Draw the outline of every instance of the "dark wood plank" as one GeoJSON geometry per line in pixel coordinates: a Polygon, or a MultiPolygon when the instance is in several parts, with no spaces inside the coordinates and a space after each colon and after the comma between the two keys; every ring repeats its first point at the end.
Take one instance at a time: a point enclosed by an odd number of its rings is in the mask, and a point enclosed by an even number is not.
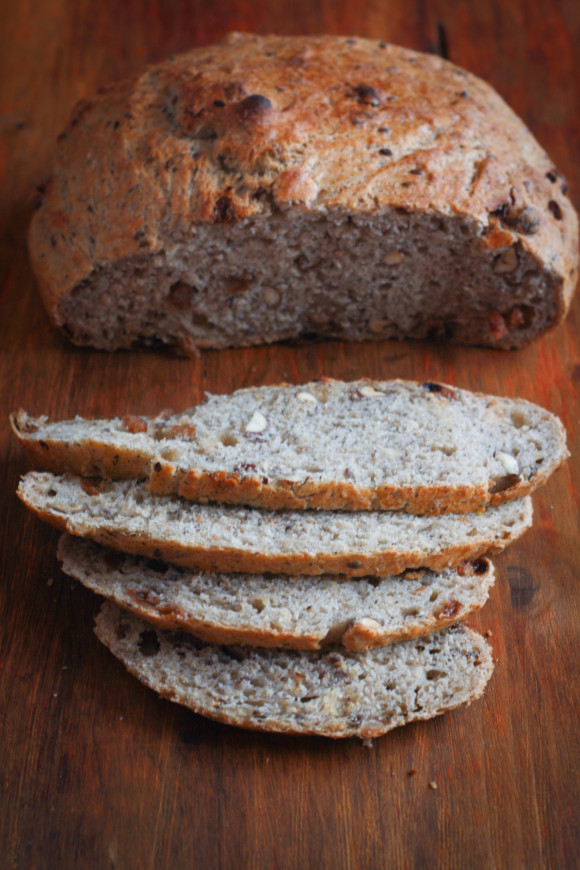
{"type": "Polygon", "coordinates": [[[74,100],[148,62],[221,36],[228,28],[287,33],[358,33],[444,54],[490,80],[524,118],[570,180],[577,202],[580,189],[578,103],[580,10],[573,0],[546,5],[537,0],[456,4],[451,1],[379,4],[227,0],[102,2],[47,0],[34,8],[4,0],[0,5],[0,230],[0,386],[4,413],[18,406],[54,416],[143,413],[193,404],[205,389],[220,391],[283,379],[296,382],[323,375],[348,378],[366,376],[444,379],[469,388],[531,398],[563,416],[574,457],[535,499],[536,527],[497,561],[499,579],[490,601],[474,624],[491,631],[498,667],[485,698],[470,708],[394,732],[368,749],[356,741],[333,742],[246,733],[208,722],[158,698],[131,678],[91,634],[97,600],[60,574],[54,554],[56,534],[28,516],[13,494],[26,462],[4,425],[0,426],[0,746],[0,847],[4,867],[241,867],[560,868],[577,866],[580,843],[577,808],[580,804],[578,667],[580,544],[578,533],[580,363],[577,301],[565,325],[529,349],[509,354],[411,343],[305,345],[204,353],[199,360],[181,360],[155,353],[105,354],[73,348],[55,333],[39,304],[25,250],[25,233],[36,185],[47,177],[52,144],[74,100]]]}

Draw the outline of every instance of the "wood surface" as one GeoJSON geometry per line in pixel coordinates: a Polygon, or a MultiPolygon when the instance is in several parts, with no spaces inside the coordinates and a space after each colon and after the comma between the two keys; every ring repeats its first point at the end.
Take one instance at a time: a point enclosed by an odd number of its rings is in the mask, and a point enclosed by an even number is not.
{"type": "Polygon", "coordinates": [[[204,352],[200,359],[184,360],[154,352],[106,354],[72,347],[52,327],[39,303],[24,244],[36,186],[47,180],[54,141],[74,100],[146,63],[219,37],[228,29],[289,33],[328,32],[376,37],[423,50],[438,51],[490,81],[526,121],[569,180],[578,207],[580,191],[579,147],[580,9],[577,0],[481,0],[477,3],[415,0],[285,0],[42,0],[2,0],[0,7],[0,177],[1,263],[0,382],[3,421],[0,425],[0,866],[8,868],[548,868],[580,867],[579,613],[580,547],[578,528],[579,298],[563,327],[527,349],[510,353],[410,343],[284,345],[238,351],[204,352]],[[98,599],[60,574],[55,557],[56,532],[28,515],[13,493],[27,462],[7,427],[6,413],[19,406],[55,417],[144,413],[192,405],[203,393],[284,380],[297,382],[320,376],[440,379],[472,389],[528,397],[559,413],[566,425],[573,457],[535,498],[535,528],[496,561],[499,577],[489,603],[474,624],[490,632],[498,665],[484,700],[431,722],[407,726],[365,747],[359,742],[257,735],[214,724],[157,697],[128,674],[91,633],[98,599]]]}

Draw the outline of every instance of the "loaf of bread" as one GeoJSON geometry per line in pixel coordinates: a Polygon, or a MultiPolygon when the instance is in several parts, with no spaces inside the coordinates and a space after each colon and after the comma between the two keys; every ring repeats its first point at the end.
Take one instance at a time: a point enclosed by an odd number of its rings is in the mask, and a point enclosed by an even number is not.
{"type": "Polygon", "coordinates": [[[197,572],[172,566],[164,562],[122,554],[81,538],[63,535],[59,541],[58,554],[64,572],[78,580],[90,589],[159,628],[186,631],[208,642],[302,649],[316,649],[333,644],[341,644],[347,649],[361,651],[394,642],[429,634],[461,620],[483,607],[494,579],[494,570],[490,561],[484,558],[439,572],[417,571],[395,577],[373,578],[249,575],[197,572]]]}
{"type": "Polygon", "coordinates": [[[396,574],[411,568],[429,568],[436,571],[504,549],[531,525],[532,509],[530,497],[489,508],[483,513],[416,516],[402,512],[274,511],[223,505],[200,505],[177,497],[151,494],[143,482],[128,481],[89,480],[70,475],[57,475],[45,472],[29,472],[21,481],[17,495],[36,514],[59,529],[128,553],[161,559],[181,566],[222,573],[345,574],[353,576],[396,574]]]}
{"type": "Polygon", "coordinates": [[[163,62],[78,104],[58,142],[53,175],[31,225],[28,249],[50,317],[75,343],[109,349],[139,345],[171,345],[189,354],[199,347],[238,346],[315,336],[351,339],[432,338],[504,348],[515,348],[558,324],[566,312],[577,278],[577,222],[564,179],[527,129],[489,85],[443,59],[370,40],[328,36],[287,37],[232,34],[220,43],[163,62]]]}
{"type": "Polygon", "coordinates": [[[185,413],[154,418],[129,417],[106,420],[82,420],[48,423],[45,418],[33,419],[22,411],[12,416],[13,429],[36,465],[56,472],[69,471],[87,476],[148,479],[153,492],[179,495],[195,500],[212,500],[278,509],[404,509],[413,513],[467,512],[523,496],[542,484],[567,456],[565,428],[556,416],[527,401],[487,396],[436,383],[357,381],[350,383],[329,380],[298,386],[256,387],[225,395],[208,396],[206,402],[185,413]]]}
{"type": "Polygon", "coordinates": [[[186,706],[206,717],[237,726],[256,730],[340,737],[374,738],[410,721],[428,719],[480,697],[494,669],[490,647],[480,635],[462,626],[422,638],[358,653],[335,649],[317,652],[208,645],[189,634],[161,631],[106,602],[96,620],[96,635],[135,677],[165,698],[186,706]]]}

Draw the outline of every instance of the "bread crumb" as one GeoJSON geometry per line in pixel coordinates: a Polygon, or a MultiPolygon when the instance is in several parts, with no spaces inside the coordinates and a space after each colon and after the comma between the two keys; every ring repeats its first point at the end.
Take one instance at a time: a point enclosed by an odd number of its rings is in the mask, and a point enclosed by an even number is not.
{"type": "Polygon", "coordinates": [[[371,738],[367,738],[362,740],[362,745],[369,749],[373,749],[373,741],[371,738]]]}
{"type": "Polygon", "coordinates": [[[54,578],[50,577],[47,581],[47,586],[50,587],[52,586],[54,582],[54,578]]]}
{"type": "Polygon", "coordinates": [[[488,638],[492,636],[492,631],[493,630],[489,629],[485,631],[484,635],[487,639],[488,638]]]}
{"type": "Polygon", "coordinates": [[[429,788],[433,790],[437,790],[438,786],[436,782],[435,781],[431,781],[429,784],[429,788]]]}

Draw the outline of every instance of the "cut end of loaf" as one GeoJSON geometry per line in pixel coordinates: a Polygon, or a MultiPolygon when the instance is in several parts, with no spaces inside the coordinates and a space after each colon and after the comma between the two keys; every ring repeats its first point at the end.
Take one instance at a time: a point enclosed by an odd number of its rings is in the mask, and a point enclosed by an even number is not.
{"type": "Polygon", "coordinates": [[[175,237],[153,256],[134,256],[97,268],[60,300],[57,319],[72,341],[109,350],[122,347],[168,345],[189,353],[192,347],[230,347],[301,338],[372,339],[432,339],[502,348],[515,348],[553,327],[564,314],[558,301],[562,281],[521,248],[489,249],[482,226],[465,218],[398,209],[376,216],[306,213],[253,218],[229,225],[198,226],[184,238],[175,237]]]}

